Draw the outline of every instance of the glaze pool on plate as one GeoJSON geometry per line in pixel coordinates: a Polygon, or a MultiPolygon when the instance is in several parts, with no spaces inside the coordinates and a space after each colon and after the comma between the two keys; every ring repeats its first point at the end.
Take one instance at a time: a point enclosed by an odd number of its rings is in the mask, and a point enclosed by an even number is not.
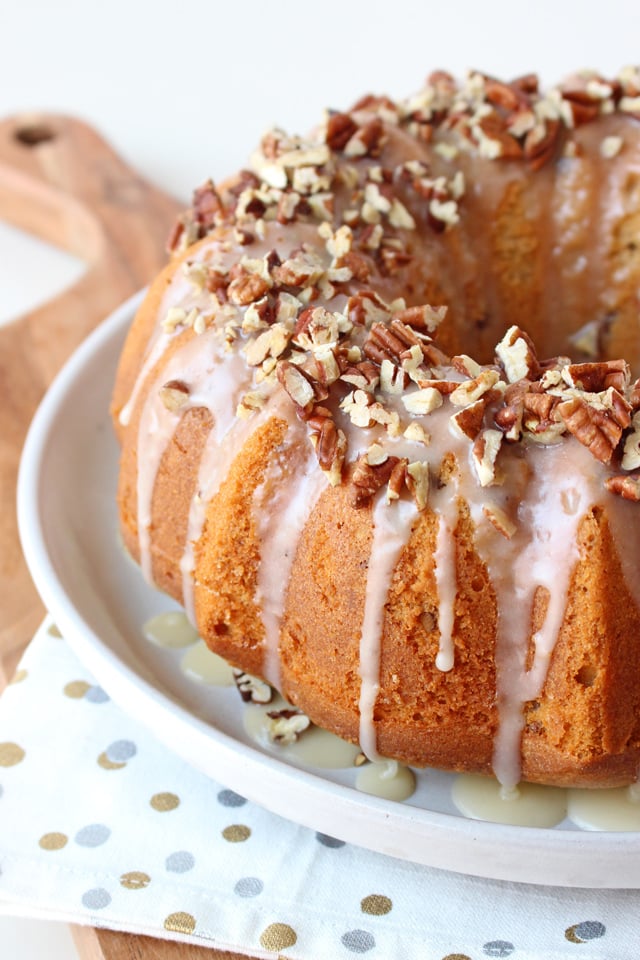
{"type": "Polygon", "coordinates": [[[506,826],[467,819],[457,812],[450,799],[451,776],[431,770],[418,777],[418,788],[408,803],[398,803],[362,794],[349,785],[352,771],[323,771],[313,774],[258,747],[245,733],[235,689],[215,691],[193,682],[172,667],[171,651],[153,647],[142,635],[142,624],[152,616],[176,606],[146,585],[118,543],[115,497],[118,452],[108,415],[110,392],[121,345],[140,298],[136,297],[122,306],[79,349],[53,385],[35,419],[25,449],[19,482],[19,520],[25,554],[41,596],[75,651],[124,710],[156,733],[170,748],[204,772],[277,813],[319,831],[386,854],[437,867],[501,879],[578,886],[640,887],[640,833],[595,833],[572,829],[565,823],[555,830],[506,826]]]}

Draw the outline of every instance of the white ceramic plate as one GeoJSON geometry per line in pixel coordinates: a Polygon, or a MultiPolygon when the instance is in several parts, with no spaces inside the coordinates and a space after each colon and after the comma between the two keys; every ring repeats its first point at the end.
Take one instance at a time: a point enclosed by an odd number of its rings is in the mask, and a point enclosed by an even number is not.
{"type": "Polygon", "coordinates": [[[402,804],[362,794],[354,788],[354,770],[312,773],[253,743],[243,731],[241,702],[235,690],[199,685],[177,670],[171,652],[151,646],[142,636],[141,626],[147,618],[172,607],[171,602],[145,585],[137,568],[127,559],[118,541],[115,496],[118,451],[107,412],[114,373],[123,339],[140,299],[136,297],[122,306],[80,348],[56,380],[35,417],[24,452],[19,485],[19,520],[25,554],[40,594],[72,647],[124,710],[154,731],[171,749],[198,768],[274,812],[319,831],[386,854],[445,869],[500,879],[573,886],[640,887],[640,833],[582,832],[566,822],[554,829],[506,826],[467,819],[457,812],[450,802],[450,776],[432,771],[420,773],[417,794],[402,804]]]}

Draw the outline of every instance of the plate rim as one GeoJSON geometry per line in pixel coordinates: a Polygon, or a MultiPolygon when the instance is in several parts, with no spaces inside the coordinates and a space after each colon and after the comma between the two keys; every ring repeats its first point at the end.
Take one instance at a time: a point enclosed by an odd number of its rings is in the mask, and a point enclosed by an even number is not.
{"type": "Polygon", "coordinates": [[[208,776],[213,776],[203,760],[214,741],[225,763],[216,765],[216,780],[221,768],[229,786],[270,811],[302,825],[380,853],[423,865],[491,879],[558,886],[620,888],[640,885],[640,861],[632,876],[617,869],[619,857],[632,858],[640,852],[640,832],[609,832],[520,827],[475,820],[370,796],[261,752],[207,723],[173,700],[127,666],[87,622],[59,580],[43,533],[42,468],[57,420],[78,377],[106,344],[125,334],[145,293],[143,289],[120,305],[79,346],[56,377],[37,410],[27,436],[19,468],[17,505],[19,533],[25,558],[39,594],[70,646],[124,711],[154,733],[160,741],[208,776]],[[293,780],[303,802],[285,810],[280,794],[293,780]],[[415,830],[425,830],[430,838],[428,846],[415,845],[415,830]],[[551,845],[552,867],[541,865],[541,851],[551,845]],[[339,804],[345,819],[338,825],[332,818],[333,802],[339,804]],[[505,859],[505,845],[519,863],[514,869],[505,859]],[[384,835],[390,825],[401,834],[394,839],[384,835]],[[591,864],[594,858],[600,861],[596,883],[591,864]],[[259,788],[255,782],[256,766],[264,776],[259,788]],[[570,871],[565,858],[577,858],[570,871]],[[316,805],[320,797],[326,809],[322,813],[316,805]],[[467,862],[472,850],[473,868],[467,862]]]}

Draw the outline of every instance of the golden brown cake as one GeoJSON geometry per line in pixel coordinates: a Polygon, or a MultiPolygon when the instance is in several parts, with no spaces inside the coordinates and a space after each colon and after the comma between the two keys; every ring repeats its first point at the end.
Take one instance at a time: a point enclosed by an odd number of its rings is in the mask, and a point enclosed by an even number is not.
{"type": "Polygon", "coordinates": [[[239,668],[268,680],[315,722],[361,744],[366,754],[456,770],[494,772],[506,787],[523,779],[561,785],[612,786],[636,781],[640,760],[640,384],[640,100],[640,71],[631,68],[611,82],[586,72],[543,94],[533,75],[505,84],[476,72],[460,84],[439,71],[407,102],[367,96],[346,113],[331,112],[308,140],[273,131],[264,137],[248,168],[219,189],[206,183],[173,233],[171,262],[150,289],[125,344],[114,393],[113,414],[122,449],[119,500],[124,541],[149,580],[183,603],[208,645],[239,668]]]}

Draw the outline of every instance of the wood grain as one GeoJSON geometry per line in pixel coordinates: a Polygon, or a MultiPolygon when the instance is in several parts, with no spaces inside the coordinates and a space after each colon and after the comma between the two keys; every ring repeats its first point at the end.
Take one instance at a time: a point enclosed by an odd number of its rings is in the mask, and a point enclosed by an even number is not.
{"type": "MultiPolygon", "coordinates": [[[[52,300],[0,329],[0,691],[11,677],[24,647],[30,640],[44,613],[20,551],[15,509],[15,493],[20,454],[31,418],[49,383],[77,345],[112,310],[148,282],[166,261],[165,239],[181,205],[137,175],[90,126],[70,117],[32,114],[0,121],[0,218],[83,259],[88,267],[79,281],[52,300]]],[[[89,928],[76,928],[75,938],[82,960],[198,960],[206,955],[214,960],[238,960],[238,955],[188,945],[89,928]]]]}
{"type": "Polygon", "coordinates": [[[248,960],[245,955],[187,944],[158,940],[152,938],[84,927],[72,927],[73,938],[82,960],[206,960],[248,960]]]}
{"type": "Polygon", "coordinates": [[[148,282],[165,260],[164,241],[180,204],[137,176],[89,126],[65,116],[33,116],[11,118],[0,123],[0,218],[64,249],[86,261],[87,270],[78,282],[49,303],[0,328],[0,542],[0,654],[5,674],[41,619],[43,612],[28,575],[19,546],[15,510],[15,491],[19,457],[29,423],[44,391],[74,348],[113,308],[148,282]]]}

